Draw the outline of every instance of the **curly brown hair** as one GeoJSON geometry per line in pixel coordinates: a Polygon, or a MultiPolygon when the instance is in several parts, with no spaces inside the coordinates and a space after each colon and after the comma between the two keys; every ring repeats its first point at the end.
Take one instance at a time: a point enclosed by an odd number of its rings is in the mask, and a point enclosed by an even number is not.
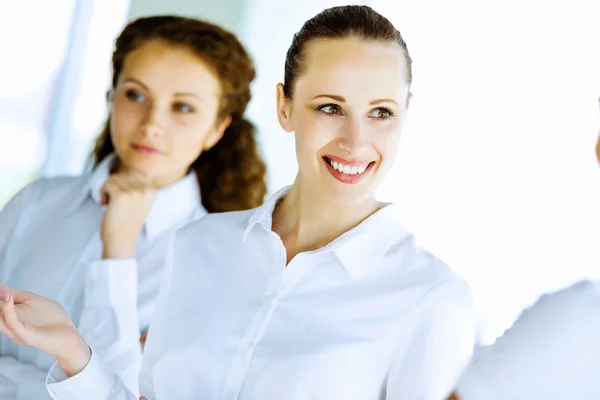
{"type": "MultiPolygon", "coordinates": [[[[203,152],[190,168],[195,170],[199,183],[203,206],[210,212],[220,212],[250,209],[262,205],[266,192],[266,166],[259,153],[253,124],[244,118],[244,113],[251,98],[250,85],[256,75],[252,60],[235,35],[214,24],[190,18],[175,16],[154,16],[138,19],[128,24],[117,39],[112,59],[112,90],[116,88],[125,60],[128,54],[150,40],[161,40],[170,44],[187,48],[212,67],[220,82],[222,95],[220,100],[217,122],[230,116],[232,121],[220,141],[209,150],[203,152]]],[[[95,167],[114,150],[110,132],[110,116],[97,140],[91,156],[95,167]]]]}

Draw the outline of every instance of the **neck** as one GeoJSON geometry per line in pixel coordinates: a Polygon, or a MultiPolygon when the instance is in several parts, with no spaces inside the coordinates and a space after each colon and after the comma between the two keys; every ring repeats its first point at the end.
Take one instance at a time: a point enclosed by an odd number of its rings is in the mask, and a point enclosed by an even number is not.
{"type": "Polygon", "coordinates": [[[273,211],[273,231],[281,237],[287,251],[288,264],[297,253],[315,250],[324,246],[359,224],[379,209],[379,204],[373,197],[361,203],[345,206],[334,203],[325,198],[321,194],[302,184],[298,177],[285,199],[273,211]]]}

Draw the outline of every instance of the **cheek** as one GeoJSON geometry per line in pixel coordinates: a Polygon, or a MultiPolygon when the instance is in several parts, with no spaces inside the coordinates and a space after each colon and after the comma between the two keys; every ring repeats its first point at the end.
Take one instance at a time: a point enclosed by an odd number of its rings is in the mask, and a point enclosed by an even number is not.
{"type": "Polygon", "coordinates": [[[114,144],[117,148],[130,141],[130,139],[135,133],[138,119],[136,115],[129,112],[124,112],[123,110],[113,109],[110,119],[111,136],[114,144]]]}
{"type": "Polygon", "coordinates": [[[389,123],[382,123],[373,130],[371,137],[371,142],[373,146],[381,156],[384,162],[393,161],[397,153],[397,149],[401,134],[400,124],[393,121],[389,123]]]}
{"type": "Polygon", "coordinates": [[[207,134],[191,130],[175,130],[169,135],[170,139],[170,157],[173,162],[178,164],[187,166],[193,163],[199,156],[203,147],[207,134]]]}
{"type": "Polygon", "coordinates": [[[314,157],[320,149],[326,146],[337,137],[340,126],[341,120],[339,119],[315,115],[314,112],[308,111],[298,118],[298,123],[294,125],[296,140],[296,146],[299,152],[302,149],[307,152],[312,152],[309,156],[314,157]]]}

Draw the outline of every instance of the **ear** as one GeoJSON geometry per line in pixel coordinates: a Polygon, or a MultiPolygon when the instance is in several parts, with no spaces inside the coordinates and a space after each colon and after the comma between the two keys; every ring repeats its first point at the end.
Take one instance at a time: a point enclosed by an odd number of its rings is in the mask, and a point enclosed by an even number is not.
{"type": "Polygon", "coordinates": [[[287,99],[284,93],[284,89],[283,84],[279,83],[276,88],[277,113],[279,122],[281,127],[287,132],[293,132],[293,127],[291,121],[291,100],[287,99]]]}
{"type": "Polygon", "coordinates": [[[223,137],[225,131],[230,125],[232,121],[232,116],[228,115],[209,133],[204,142],[203,151],[207,151],[217,144],[219,140],[223,137]]]}
{"type": "Polygon", "coordinates": [[[413,93],[411,92],[409,92],[407,96],[406,105],[407,110],[413,97],[413,93]]]}

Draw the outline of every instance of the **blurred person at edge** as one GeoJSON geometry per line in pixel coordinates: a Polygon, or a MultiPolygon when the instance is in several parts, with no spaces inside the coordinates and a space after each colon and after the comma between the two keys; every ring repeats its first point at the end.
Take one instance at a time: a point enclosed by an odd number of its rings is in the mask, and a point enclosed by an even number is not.
{"type": "MultiPolygon", "coordinates": [[[[600,283],[594,280],[586,280],[554,293],[544,295],[531,307],[526,310],[509,330],[492,345],[480,349],[458,382],[456,391],[448,400],[600,400],[600,283]]],[[[596,156],[600,163],[600,138],[596,145],[596,156]]]]}

